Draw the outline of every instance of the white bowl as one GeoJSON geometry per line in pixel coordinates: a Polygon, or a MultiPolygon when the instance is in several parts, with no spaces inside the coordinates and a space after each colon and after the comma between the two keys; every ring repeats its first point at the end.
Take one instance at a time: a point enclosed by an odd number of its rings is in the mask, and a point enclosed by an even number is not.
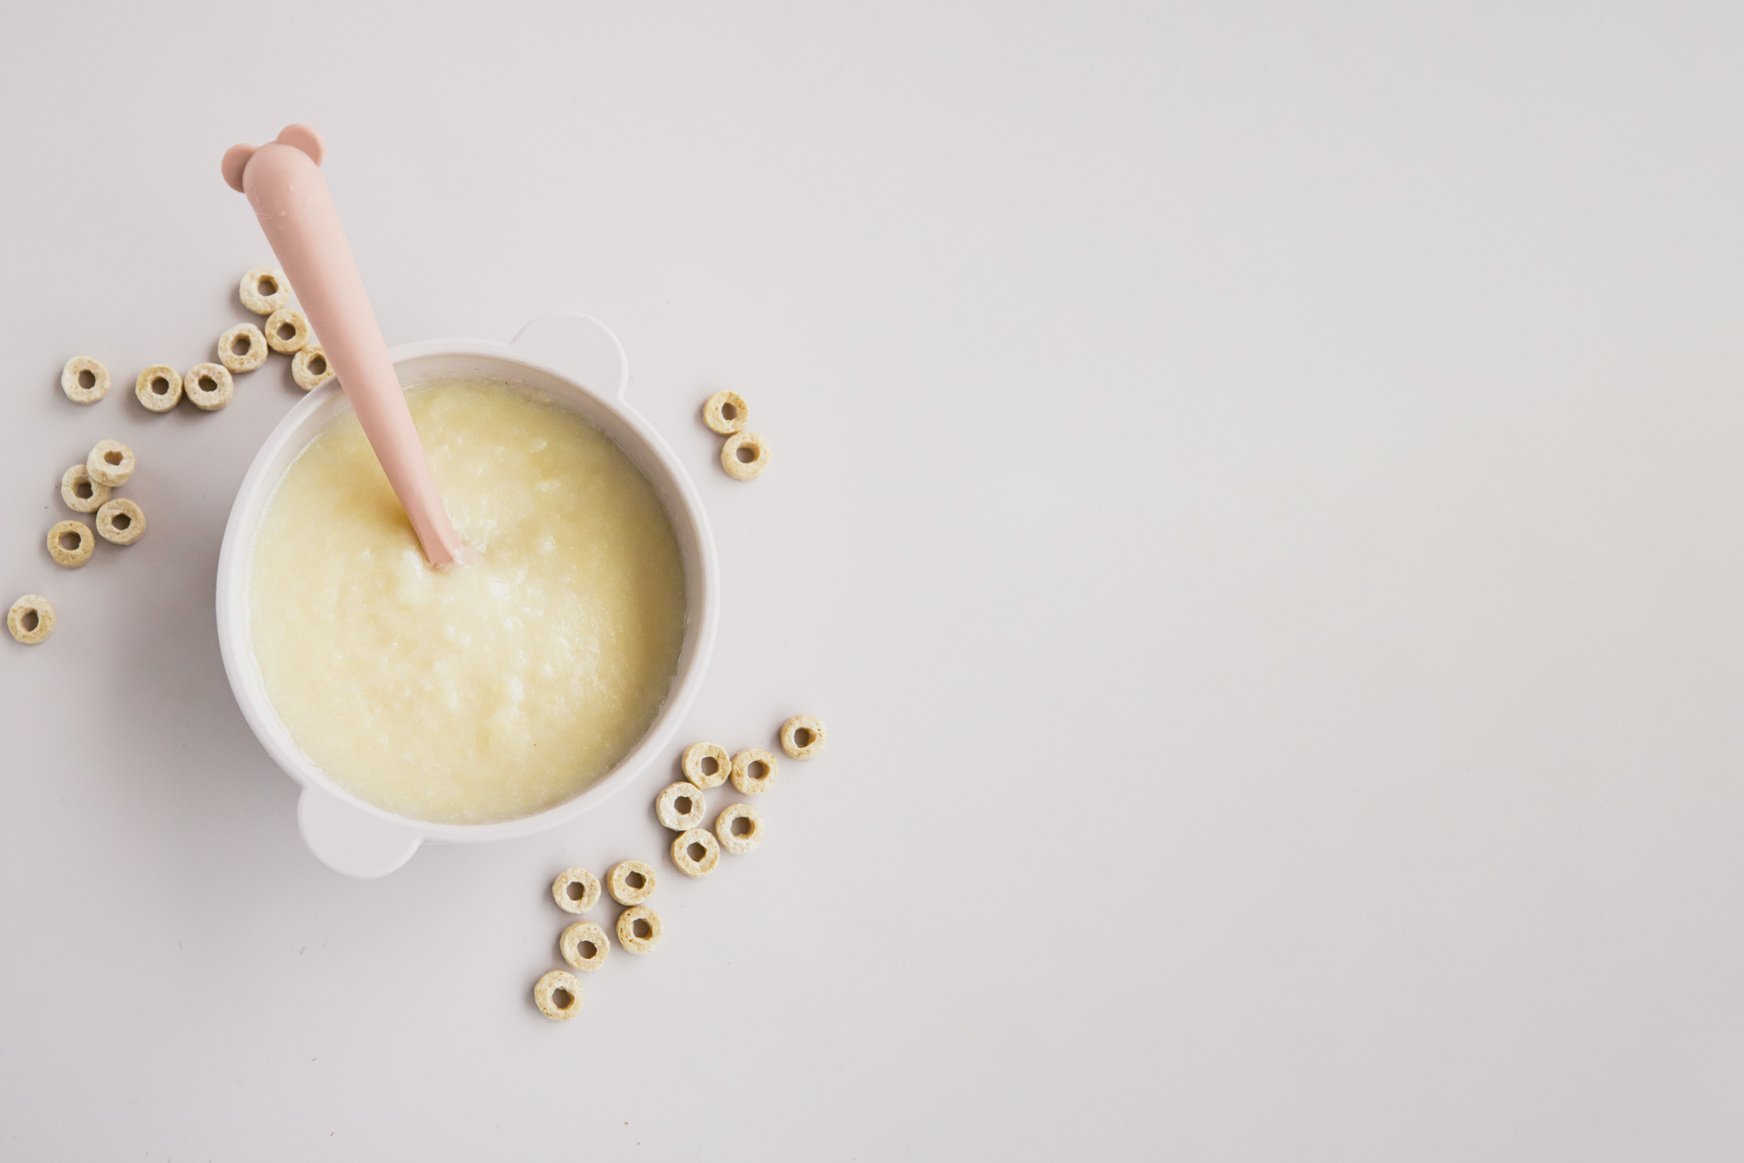
{"type": "Polygon", "coordinates": [[[686,632],[673,683],[657,718],[637,745],[611,770],[576,797],[542,812],[509,821],[473,825],[433,823],[388,812],[339,786],[297,746],[269,700],[253,651],[249,602],[250,561],[259,524],[273,491],[295,458],[331,419],[350,409],[343,394],[331,380],[294,406],[266,440],[240,487],[225,531],[217,572],[216,614],[220,648],[232,690],[249,725],[276,763],[302,787],[297,820],[306,843],[322,862],[347,876],[378,877],[400,868],[424,841],[471,842],[507,839],[545,830],[575,819],[630,783],[650,762],[667,755],[668,744],[704,678],[716,631],[720,587],[713,541],[698,495],[683,468],[657,432],[626,402],[627,362],[620,342],[601,322],[580,315],[545,315],[527,324],[510,344],[465,340],[413,343],[390,352],[402,382],[408,385],[449,376],[481,376],[529,385],[572,407],[616,443],[651,483],[667,511],[681,550],[687,590],[686,632]]]}

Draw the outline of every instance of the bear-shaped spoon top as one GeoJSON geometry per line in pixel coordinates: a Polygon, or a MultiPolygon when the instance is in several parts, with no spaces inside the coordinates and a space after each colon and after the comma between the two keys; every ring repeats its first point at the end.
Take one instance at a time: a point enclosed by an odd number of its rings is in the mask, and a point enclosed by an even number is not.
{"type": "Polygon", "coordinates": [[[409,520],[427,560],[440,569],[464,560],[465,549],[443,504],[333,202],[320,169],[326,150],[321,137],[312,127],[291,124],[273,141],[259,147],[237,144],[226,152],[221,163],[224,180],[248,199],[280,265],[292,285],[365,434],[409,520]]]}

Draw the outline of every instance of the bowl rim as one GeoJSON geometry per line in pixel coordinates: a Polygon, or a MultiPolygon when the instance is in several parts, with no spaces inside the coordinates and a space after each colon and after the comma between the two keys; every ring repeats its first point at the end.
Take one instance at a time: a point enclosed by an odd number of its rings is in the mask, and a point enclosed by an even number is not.
{"type": "Polygon", "coordinates": [[[445,843],[475,843],[524,836],[559,826],[601,805],[632,782],[669,743],[698,695],[712,655],[719,620],[720,584],[716,547],[699,493],[673,450],[627,398],[620,383],[616,392],[601,391],[577,379],[575,374],[512,343],[474,339],[437,339],[398,344],[387,353],[397,369],[407,362],[432,356],[487,359],[522,366],[558,380],[586,396],[626,425],[667,474],[682,513],[667,512],[681,538],[680,519],[689,523],[700,577],[685,580],[701,589],[698,613],[686,630],[688,648],[658,716],[634,747],[600,778],[574,797],[531,815],[475,824],[431,821],[390,811],[366,800],[339,784],[296,745],[263,691],[252,680],[259,672],[251,649],[245,652],[232,628],[246,612],[247,559],[240,546],[251,523],[257,521],[283,474],[269,474],[269,468],[292,442],[310,439],[311,417],[341,391],[332,380],[307,395],[282,416],[257,451],[233,499],[222,538],[216,573],[216,616],[220,653],[232,694],[253,734],[277,765],[308,793],[318,791],[361,815],[424,840],[445,843]]]}

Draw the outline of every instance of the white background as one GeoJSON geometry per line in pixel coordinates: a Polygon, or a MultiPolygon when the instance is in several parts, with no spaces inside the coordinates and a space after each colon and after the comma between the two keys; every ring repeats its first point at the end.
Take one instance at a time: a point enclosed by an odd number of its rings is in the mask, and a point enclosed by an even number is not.
{"type": "Polygon", "coordinates": [[[1744,940],[1740,940],[1744,294],[1743,9],[1717,4],[796,4],[723,4],[174,5],[9,5],[0,46],[0,592],[50,594],[62,627],[42,649],[0,642],[0,1158],[24,1160],[1169,1158],[1199,1160],[1736,1159],[1744,1148],[1744,940]],[[664,773],[563,831],[496,847],[426,850],[385,882],[348,882],[319,867],[296,838],[293,789],[247,732],[219,669],[210,590],[223,517],[252,450],[298,396],[278,359],[218,415],[145,415],[125,389],[146,362],[192,365],[239,313],[235,280],[267,255],[246,204],[218,179],[221,152],[300,119],[327,133],[328,175],[389,339],[506,337],[547,309],[599,314],[628,347],[635,399],[690,464],[715,523],[726,580],[724,635],[685,736],[749,745],[797,709],[828,719],[831,749],[766,796],[769,839],[707,881],[661,886],[666,943],[645,960],[614,954],[572,1024],[545,1023],[527,999],[562,924],[545,888],[558,867],[660,852],[648,804],[664,773]],[[68,575],[42,549],[60,472],[106,435],[135,446],[149,535],[68,575]],[[720,385],[745,393],[775,461],[751,487],[724,479],[696,409],[720,385]],[[124,382],[100,407],[75,409],[54,388],[72,353],[103,357],[124,382]]]}

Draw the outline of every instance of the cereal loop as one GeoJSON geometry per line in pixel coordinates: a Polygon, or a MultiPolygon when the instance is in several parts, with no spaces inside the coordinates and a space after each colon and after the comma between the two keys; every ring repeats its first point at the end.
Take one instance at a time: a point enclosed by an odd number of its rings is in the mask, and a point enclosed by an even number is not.
{"type": "Polygon", "coordinates": [[[686,748],[680,759],[681,770],[686,779],[698,788],[708,790],[719,786],[726,781],[731,764],[731,758],[724,748],[714,743],[698,742],[686,748]]]}
{"type": "Polygon", "coordinates": [[[269,353],[266,338],[254,323],[243,323],[226,330],[218,340],[217,351],[219,362],[230,372],[239,374],[255,370],[264,363],[269,353]]]}
{"type": "Polygon", "coordinates": [[[46,544],[52,560],[59,566],[69,569],[81,568],[90,560],[96,544],[90,528],[82,522],[73,520],[64,520],[53,525],[47,535],[46,544]]]}
{"type": "Polygon", "coordinates": [[[142,406],[155,413],[164,413],[172,410],[180,402],[183,393],[182,376],[168,365],[154,365],[141,372],[136,380],[135,395],[142,406]]]}
{"type": "Polygon", "coordinates": [[[687,780],[670,784],[658,794],[655,804],[657,818],[663,827],[676,831],[683,831],[696,827],[703,817],[706,807],[701,790],[687,780]]]}
{"type": "Polygon", "coordinates": [[[78,356],[68,361],[64,366],[60,381],[63,392],[69,400],[81,404],[95,403],[105,397],[110,385],[110,375],[104,364],[90,357],[78,356]]]}
{"type": "Polygon", "coordinates": [[[272,313],[265,325],[266,341],[274,351],[284,354],[293,354],[302,349],[309,339],[309,325],[306,317],[300,310],[284,307],[272,313]]]}
{"type": "Polygon", "coordinates": [[[705,403],[703,413],[705,424],[714,432],[721,435],[732,435],[743,430],[748,421],[748,407],[744,399],[736,393],[724,390],[715,393],[705,403]]]}
{"type": "Polygon", "coordinates": [[[45,597],[27,593],[10,606],[7,617],[7,628],[13,638],[24,645],[36,645],[46,640],[53,632],[55,625],[55,611],[45,597]]]}
{"type": "Polygon", "coordinates": [[[127,498],[113,498],[100,507],[96,515],[97,533],[110,543],[121,546],[131,545],[144,535],[147,525],[145,515],[135,502],[127,498]]]}
{"type": "Polygon", "coordinates": [[[265,268],[253,268],[242,277],[239,287],[240,297],[243,306],[255,314],[268,316],[289,302],[290,292],[282,272],[265,268]]]}
{"type": "Polygon", "coordinates": [[[293,380],[305,391],[312,391],[335,376],[322,347],[314,344],[306,344],[293,355],[292,366],[293,380]]]}
{"type": "Polygon", "coordinates": [[[619,945],[628,953],[641,955],[651,952],[660,940],[663,931],[659,915],[647,906],[638,905],[625,909],[617,919],[616,928],[619,945]]]}
{"type": "Polygon", "coordinates": [[[209,363],[201,363],[190,369],[183,378],[185,396],[197,408],[204,411],[215,411],[221,409],[230,402],[234,394],[234,382],[229,371],[221,365],[209,363]]]}
{"type": "Polygon", "coordinates": [[[755,433],[741,432],[731,436],[724,442],[720,458],[723,468],[730,477],[742,481],[748,481],[757,477],[769,463],[770,455],[767,445],[755,433]]]}
{"type": "Polygon", "coordinates": [[[788,757],[800,760],[809,759],[822,749],[825,741],[825,729],[820,720],[810,715],[796,715],[782,724],[779,733],[780,746],[788,757]]]}
{"type": "Polygon", "coordinates": [[[586,913],[597,903],[600,893],[600,882],[592,872],[584,868],[574,867],[563,871],[553,880],[552,895],[557,906],[565,912],[577,915],[586,913]]]}
{"type": "Polygon", "coordinates": [[[582,1009],[583,995],[579,981],[569,972],[562,970],[551,970],[540,977],[533,988],[534,1002],[542,1015],[556,1021],[568,1021],[582,1009]]]}
{"type": "Polygon", "coordinates": [[[760,794],[767,791],[774,781],[777,773],[777,762],[773,754],[761,748],[750,748],[733,756],[730,778],[735,789],[744,794],[760,794]]]}
{"type": "Polygon", "coordinates": [[[627,860],[616,865],[609,871],[607,881],[608,889],[613,899],[622,905],[637,905],[646,900],[652,895],[655,887],[655,875],[653,869],[645,863],[637,860],[627,860]]]}
{"type": "Polygon", "coordinates": [[[87,455],[86,468],[89,479],[96,484],[110,488],[116,488],[126,484],[133,474],[136,464],[134,453],[128,446],[118,441],[106,439],[98,442],[87,455]]]}
{"type": "Polygon", "coordinates": [[[63,475],[60,488],[63,501],[72,512],[93,513],[110,497],[110,487],[92,481],[86,464],[80,463],[69,468],[63,475]]]}
{"type": "Polygon", "coordinates": [[[744,854],[755,848],[760,841],[763,824],[760,813],[749,803],[736,803],[725,808],[718,814],[714,826],[714,833],[721,847],[731,854],[744,854]]]}
{"type": "Polygon", "coordinates": [[[693,878],[700,878],[713,872],[718,865],[720,856],[720,846],[714,834],[704,828],[691,828],[673,839],[670,850],[673,863],[686,875],[693,878]]]}
{"type": "Polygon", "coordinates": [[[560,953],[565,963],[573,968],[587,972],[597,971],[604,963],[609,950],[609,943],[604,928],[595,921],[578,921],[567,926],[560,935],[558,944],[560,953]]]}

